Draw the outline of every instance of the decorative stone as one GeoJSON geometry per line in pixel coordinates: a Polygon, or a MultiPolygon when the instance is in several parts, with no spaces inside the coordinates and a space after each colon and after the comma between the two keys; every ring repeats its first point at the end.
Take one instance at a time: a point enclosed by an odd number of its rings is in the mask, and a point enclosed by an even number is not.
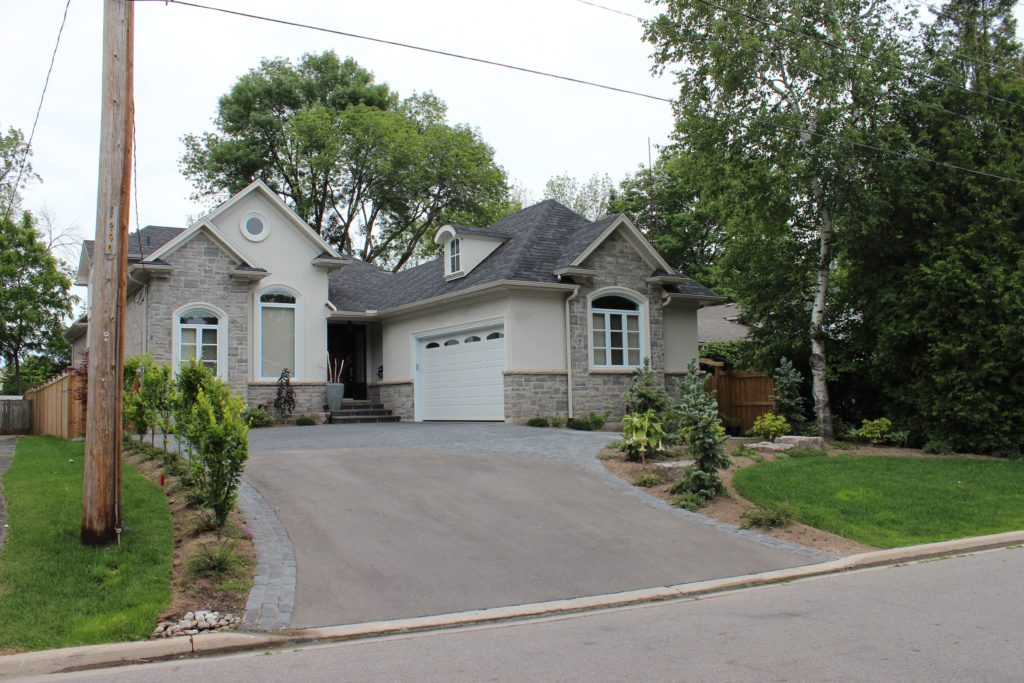
{"type": "Polygon", "coordinates": [[[755,451],[762,452],[783,452],[791,449],[795,447],[793,444],[778,442],[759,442],[748,444],[748,448],[755,451]]]}
{"type": "Polygon", "coordinates": [[[180,630],[183,629],[189,629],[192,625],[192,621],[183,619],[176,624],[176,628],[180,630]]]}
{"type": "Polygon", "coordinates": [[[669,478],[680,476],[686,467],[690,466],[694,462],[691,460],[676,460],[672,461],[651,463],[652,470],[669,478]]]}
{"type": "Polygon", "coordinates": [[[800,448],[806,448],[822,450],[826,448],[825,440],[819,436],[781,436],[776,439],[776,443],[782,443],[791,444],[795,447],[800,448]]]}
{"type": "Polygon", "coordinates": [[[183,618],[184,621],[189,621],[194,620],[195,616],[194,612],[189,611],[191,612],[186,613],[183,618]]]}

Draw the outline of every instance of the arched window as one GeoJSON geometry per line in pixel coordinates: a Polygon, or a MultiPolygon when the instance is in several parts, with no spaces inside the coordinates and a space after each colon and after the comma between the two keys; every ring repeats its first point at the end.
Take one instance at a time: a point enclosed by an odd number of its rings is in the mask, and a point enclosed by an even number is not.
{"type": "Polygon", "coordinates": [[[426,345],[427,350],[428,349],[435,349],[440,347],[440,345],[436,342],[431,342],[426,345]]]}
{"type": "Polygon", "coordinates": [[[223,377],[225,368],[222,367],[222,344],[226,344],[224,329],[226,321],[220,313],[202,305],[197,305],[181,311],[176,319],[177,353],[177,364],[194,360],[202,363],[216,375],[223,377]]]}
{"type": "Polygon", "coordinates": [[[449,339],[444,342],[444,346],[449,347],[447,346],[452,346],[457,345],[460,343],[457,339],[449,339]]]}
{"type": "Polygon", "coordinates": [[[499,339],[504,337],[504,334],[500,332],[491,332],[493,333],[488,334],[486,338],[488,340],[492,340],[499,339]]]}
{"type": "Polygon", "coordinates": [[[296,297],[289,292],[282,290],[271,290],[259,296],[258,318],[259,375],[261,379],[276,379],[286,367],[293,375],[293,379],[296,375],[297,319],[296,297]]]}
{"type": "Polygon", "coordinates": [[[637,367],[641,364],[641,305],[637,302],[622,295],[608,295],[591,300],[592,328],[592,366],[597,367],[620,368],[637,367]]]}
{"type": "Polygon", "coordinates": [[[481,341],[481,340],[479,336],[474,335],[464,339],[464,343],[472,343],[481,341]]]}

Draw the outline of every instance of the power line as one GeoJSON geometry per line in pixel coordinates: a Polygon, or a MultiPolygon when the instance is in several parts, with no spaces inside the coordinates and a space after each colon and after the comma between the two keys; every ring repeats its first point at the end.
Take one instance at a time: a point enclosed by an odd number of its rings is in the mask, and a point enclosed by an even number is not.
{"type": "Polygon", "coordinates": [[[586,0],[577,0],[577,2],[614,13],[633,18],[642,21],[649,21],[646,18],[633,14],[586,0]]]}
{"type": "Polygon", "coordinates": [[[194,3],[181,0],[131,0],[135,2],[160,2],[191,7],[262,21],[352,38],[424,52],[507,69],[636,96],[672,104],[673,100],[655,95],[586,80],[475,57],[384,39],[308,24],[194,3]]]}
{"type": "Polygon", "coordinates": [[[8,219],[18,192],[31,147],[50,79],[66,21],[71,0],[67,0],[57,37],[51,57],[49,65],[28,140],[25,146],[10,199],[4,213],[4,223],[8,219]]]}
{"type": "Polygon", "coordinates": [[[909,75],[922,77],[944,85],[957,88],[973,94],[980,95],[994,101],[1010,105],[1014,107],[1024,109],[1023,104],[977,91],[963,85],[921,72],[915,73],[904,66],[885,61],[851,48],[847,48],[822,38],[769,21],[763,17],[756,16],[735,8],[728,7],[709,0],[696,0],[705,6],[725,12],[735,14],[755,23],[768,27],[772,27],[787,33],[820,43],[836,50],[859,56],[870,61],[878,63],[888,67],[897,67],[909,75]]]}
{"type": "MultiPolygon", "coordinates": [[[[175,4],[263,21],[390,45],[484,64],[577,83],[672,104],[673,100],[657,96],[540,71],[443,51],[316,26],[280,19],[203,5],[182,0],[131,0],[135,2],[162,2],[166,5],[175,4]]],[[[814,136],[875,151],[905,159],[925,162],[955,169],[976,175],[1003,180],[1024,185],[1024,180],[1008,177],[955,165],[950,163],[862,143],[841,140],[832,136],[819,133],[810,133],[814,136]]],[[[763,119],[755,118],[751,122],[761,122],[769,125],[799,133],[806,132],[799,129],[776,124],[763,119]]]]}

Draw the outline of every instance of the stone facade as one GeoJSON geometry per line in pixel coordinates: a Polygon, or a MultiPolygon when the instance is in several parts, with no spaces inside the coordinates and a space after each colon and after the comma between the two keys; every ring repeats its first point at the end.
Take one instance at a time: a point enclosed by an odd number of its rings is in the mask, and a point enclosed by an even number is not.
{"type": "Polygon", "coordinates": [[[370,400],[381,403],[395,415],[406,421],[413,421],[415,417],[414,394],[414,386],[412,381],[406,382],[383,382],[370,387],[370,400]]]}
{"type": "Polygon", "coordinates": [[[568,390],[566,373],[527,373],[505,372],[504,379],[505,416],[507,422],[523,423],[533,417],[551,417],[557,415],[566,416],[568,411],[568,390]]]}
{"type": "MultiPolygon", "coordinates": [[[[294,415],[322,413],[326,410],[326,383],[304,382],[292,382],[296,405],[294,415]]],[[[252,406],[265,405],[267,412],[276,417],[273,407],[273,403],[277,395],[277,382],[248,383],[248,404],[252,406]]]]}
{"type": "Polygon", "coordinates": [[[227,382],[244,397],[248,394],[250,317],[253,284],[233,279],[229,275],[239,263],[204,233],[200,233],[167,258],[175,270],[169,276],[153,278],[142,303],[135,296],[129,305],[128,318],[132,319],[131,307],[148,307],[147,350],[158,363],[172,364],[174,358],[175,312],[186,304],[207,304],[225,312],[227,319],[227,334],[218,340],[220,344],[226,344],[227,382]]]}
{"type": "Polygon", "coordinates": [[[620,423],[624,412],[623,394],[632,386],[632,370],[590,369],[589,308],[588,302],[590,294],[607,287],[620,287],[634,292],[647,300],[647,324],[643,331],[649,343],[651,365],[661,380],[664,367],[663,339],[662,292],[660,286],[648,284],[647,279],[654,269],[646,263],[630,242],[619,232],[614,232],[581,265],[600,273],[591,280],[582,283],[578,294],[570,303],[571,359],[573,390],[573,411],[575,416],[585,416],[590,412],[603,413],[610,410],[609,424],[620,423]]]}

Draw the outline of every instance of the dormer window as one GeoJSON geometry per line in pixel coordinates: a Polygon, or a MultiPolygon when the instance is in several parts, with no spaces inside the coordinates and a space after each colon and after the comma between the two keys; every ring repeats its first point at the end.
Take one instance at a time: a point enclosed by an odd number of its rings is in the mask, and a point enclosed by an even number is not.
{"type": "Polygon", "coordinates": [[[458,238],[454,238],[449,241],[449,274],[453,274],[458,273],[461,269],[461,260],[460,256],[461,248],[461,240],[458,238]]]}

